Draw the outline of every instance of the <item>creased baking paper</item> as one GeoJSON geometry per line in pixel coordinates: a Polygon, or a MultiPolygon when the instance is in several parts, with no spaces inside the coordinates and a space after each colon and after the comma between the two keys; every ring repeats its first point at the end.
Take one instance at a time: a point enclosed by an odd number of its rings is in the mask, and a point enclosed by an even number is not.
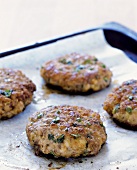
{"type": "Polygon", "coordinates": [[[102,105],[107,95],[112,89],[112,88],[117,86],[124,81],[130,79],[137,79],[137,65],[127,58],[123,52],[109,46],[106,42],[102,30],[89,33],[60,41],[52,44],[13,55],[0,59],[0,67],[7,67],[21,70],[37,85],[37,91],[35,92],[33,102],[20,114],[8,120],[0,121],[0,169],[3,170],[51,170],[55,169],[70,170],[114,170],[118,169],[123,170],[137,170],[137,132],[124,129],[116,125],[111,119],[107,113],[103,110],[102,105]],[[32,113],[49,105],[59,105],[61,104],[66,104],[82,106],[93,110],[99,112],[106,128],[107,136],[107,141],[100,151],[96,156],[72,159],[53,159],[45,157],[40,157],[35,155],[33,149],[29,144],[25,131],[27,120],[32,113]],[[94,55],[108,66],[113,73],[112,83],[109,87],[101,91],[87,95],[72,95],[64,94],[58,91],[52,90],[45,87],[43,79],[40,76],[40,68],[43,63],[44,62],[49,60],[71,52],[85,53],[94,55]]]}

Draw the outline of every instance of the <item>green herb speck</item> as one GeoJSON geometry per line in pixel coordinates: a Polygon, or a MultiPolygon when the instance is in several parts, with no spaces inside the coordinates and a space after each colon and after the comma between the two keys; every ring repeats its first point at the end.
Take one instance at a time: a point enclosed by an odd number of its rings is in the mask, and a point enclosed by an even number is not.
{"type": "Polygon", "coordinates": [[[54,156],[55,156],[55,153],[52,151],[50,151],[50,154],[54,156]]]}
{"type": "Polygon", "coordinates": [[[60,118],[59,117],[55,117],[52,121],[52,122],[57,124],[58,122],[59,124],[60,118]]]}
{"type": "Polygon", "coordinates": [[[66,60],[67,59],[63,58],[58,61],[64,64],[66,64],[66,60]]]}
{"type": "Polygon", "coordinates": [[[90,67],[89,70],[94,70],[94,68],[92,67],[90,67]]]}
{"type": "Polygon", "coordinates": [[[81,65],[78,65],[75,69],[75,71],[79,72],[81,70],[85,69],[85,66],[81,65]]]}
{"type": "Polygon", "coordinates": [[[0,90],[0,94],[1,94],[7,97],[10,97],[13,91],[14,90],[9,89],[11,90],[0,90]]]}
{"type": "Polygon", "coordinates": [[[50,140],[54,140],[54,135],[52,134],[48,134],[48,139],[50,140]]]}
{"type": "Polygon", "coordinates": [[[76,139],[82,136],[79,134],[71,134],[71,136],[72,136],[76,139]]]}
{"type": "Polygon", "coordinates": [[[115,106],[112,112],[114,115],[117,111],[118,113],[118,111],[120,108],[120,104],[119,104],[115,105],[115,106]]]}
{"type": "MultiPolygon", "coordinates": [[[[83,154],[83,156],[87,156],[88,155],[88,151],[86,149],[83,154]]],[[[86,143],[86,145],[87,145],[87,144],[86,143]]],[[[86,146],[86,148],[87,148],[87,147],[86,146]]]]}
{"type": "Polygon", "coordinates": [[[57,143],[63,143],[64,139],[65,139],[65,135],[63,134],[61,135],[57,138],[57,143]]]}
{"type": "Polygon", "coordinates": [[[86,123],[88,124],[86,125],[91,126],[91,123],[89,122],[86,123]]]}
{"type": "Polygon", "coordinates": [[[100,126],[103,127],[104,127],[103,123],[100,123],[100,126]]]}
{"type": "Polygon", "coordinates": [[[128,113],[132,113],[132,107],[128,106],[127,105],[126,110],[128,113]]]}
{"type": "Polygon", "coordinates": [[[79,122],[83,121],[82,120],[79,116],[76,120],[79,122]]]}
{"type": "Polygon", "coordinates": [[[57,110],[56,113],[59,114],[62,112],[59,110],[57,110]]]}
{"type": "Polygon", "coordinates": [[[58,61],[62,63],[64,64],[71,65],[73,64],[72,61],[68,61],[64,58],[58,61]]]}
{"type": "Polygon", "coordinates": [[[39,113],[37,116],[37,119],[39,119],[43,117],[43,113],[39,113]]]}
{"type": "Polygon", "coordinates": [[[92,64],[92,61],[90,59],[86,59],[83,63],[84,64],[92,64]]]}
{"type": "Polygon", "coordinates": [[[67,61],[66,63],[67,65],[71,65],[74,64],[70,61],[67,61]]]}
{"type": "Polygon", "coordinates": [[[98,61],[98,59],[96,58],[94,58],[94,61],[98,61]]]}
{"type": "Polygon", "coordinates": [[[104,77],[104,81],[107,82],[108,82],[108,78],[106,77],[104,77]]]}
{"type": "Polygon", "coordinates": [[[106,68],[106,65],[104,64],[101,65],[103,66],[101,67],[106,68]]]}

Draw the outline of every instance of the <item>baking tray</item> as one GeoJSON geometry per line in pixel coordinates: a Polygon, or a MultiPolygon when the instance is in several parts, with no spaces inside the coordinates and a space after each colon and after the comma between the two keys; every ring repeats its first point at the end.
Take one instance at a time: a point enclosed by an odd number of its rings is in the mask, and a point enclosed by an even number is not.
{"type": "Polygon", "coordinates": [[[102,105],[108,93],[115,87],[124,81],[130,79],[137,79],[137,64],[133,61],[136,61],[136,49],[137,45],[136,40],[136,33],[134,34],[129,30],[123,33],[123,27],[120,26],[121,31],[116,31],[120,24],[112,23],[114,27],[108,28],[109,24],[107,24],[101,29],[91,29],[86,32],[84,31],[60,38],[56,38],[56,41],[50,40],[52,42],[46,43],[49,41],[41,42],[39,44],[34,44],[9,51],[3,52],[1,54],[0,63],[0,67],[8,67],[21,70],[37,85],[37,90],[34,95],[33,102],[20,114],[8,120],[0,121],[0,170],[51,170],[55,169],[68,170],[85,170],[89,169],[96,170],[114,170],[118,169],[123,170],[137,170],[137,132],[135,131],[127,130],[116,125],[111,119],[107,113],[103,110],[102,105]],[[35,155],[33,149],[30,145],[26,136],[25,129],[29,116],[36,111],[50,105],[59,105],[61,104],[66,104],[82,106],[93,110],[99,112],[106,128],[107,136],[108,136],[107,141],[98,154],[95,156],[66,159],[55,159],[46,157],[40,157],[35,155]],[[82,95],[73,95],[65,94],[54,89],[47,88],[44,81],[40,76],[40,68],[43,63],[44,62],[49,60],[71,52],[76,52],[94,55],[108,66],[113,73],[112,83],[109,87],[101,91],[90,94],[82,95]],[[120,39],[114,40],[114,33],[118,32],[118,37],[125,35],[135,46],[130,47],[131,43],[127,46],[122,45],[118,45],[121,40],[120,39]],[[117,44],[118,48],[114,48],[117,44]]]}

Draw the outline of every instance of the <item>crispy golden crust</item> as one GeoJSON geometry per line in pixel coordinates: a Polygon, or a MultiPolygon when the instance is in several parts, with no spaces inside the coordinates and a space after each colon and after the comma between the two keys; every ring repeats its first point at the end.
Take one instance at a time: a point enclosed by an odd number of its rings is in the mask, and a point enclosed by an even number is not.
{"type": "Polygon", "coordinates": [[[83,156],[95,155],[100,151],[101,147],[105,142],[107,137],[103,123],[100,119],[100,115],[92,110],[86,109],[82,107],[65,105],[63,106],[50,106],[41,110],[37,112],[31,116],[28,123],[26,127],[26,132],[31,145],[33,146],[36,154],[38,154],[41,152],[45,154],[51,154],[57,157],[66,157],[64,158],[83,156]]]}
{"type": "Polygon", "coordinates": [[[26,106],[32,101],[32,97],[33,93],[36,89],[36,88],[35,84],[20,71],[6,68],[1,68],[0,71],[0,119],[6,119],[10,118],[15,115],[23,111],[26,106]]]}
{"type": "Polygon", "coordinates": [[[47,84],[56,85],[54,86],[59,86],[63,89],[68,91],[81,92],[86,92],[90,90],[97,91],[102,89],[106,87],[110,84],[112,75],[112,73],[102,62],[98,61],[98,59],[93,56],[87,55],[83,55],[75,53],[70,54],[45,63],[41,68],[41,75],[45,80],[47,84]]]}
{"type": "Polygon", "coordinates": [[[114,120],[122,126],[124,126],[124,127],[136,130],[137,128],[137,80],[132,80],[134,79],[123,82],[121,86],[118,87],[113,89],[112,91],[107,97],[104,103],[104,110],[105,110],[111,115],[114,120]]]}

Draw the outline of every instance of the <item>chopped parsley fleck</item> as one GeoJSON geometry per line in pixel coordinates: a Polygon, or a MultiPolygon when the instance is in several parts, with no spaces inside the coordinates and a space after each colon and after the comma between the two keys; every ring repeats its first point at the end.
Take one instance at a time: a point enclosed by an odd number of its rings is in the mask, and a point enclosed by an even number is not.
{"type": "Polygon", "coordinates": [[[106,68],[106,65],[104,64],[101,65],[103,66],[101,67],[106,68]]]}
{"type": "Polygon", "coordinates": [[[71,134],[72,137],[73,135],[74,139],[76,139],[80,137],[82,136],[79,134],[71,134]]]}
{"type": "Polygon", "coordinates": [[[90,67],[89,70],[94,70],[94,67],[90,67]]]}
{"type": "Polygon", "coordinates": [[[62,59],[61,59],[58,61],[64,64],[66,64],[66,59],[64,58],[62,59]]]}
{"type": "Polygon", "coordinates": [[[62,71],[63,71],[63,68],[60,68],[57,70],[62,71]]]}
{"type": "Polygon", "coordinates": [[[106,77],[104,77],[104,81],[107,82],[108,82],[108,78],[106,77]]]}
{"type": "Polygon", "coordinates": [[[57,143],[55,142],[59,143],[63,143],[64,139],[65,139],[65,135],[64,134],[60,135],[57,139],[55,139],[53,134],[48,134],[48,138],[49,140],[53,140],[53,142],[57,143]]]}
{"type": "Polygon", "coordinates": [[[0,90],[0,94],[6,96],[6,97],[10,97],[13,91],[14,90],[0,90]]]}
{"type": "Polygon", "coordinates": [[[57,124],[58,122],[59,124],[60,118],[59,117],[55,117],[52,121],[52,122],[57,124]]]}
{"type": "Polygon", "coordinates": [[[61,135],[57,138],[57,143],[63,143],[64,139],[65,139],[65,135],[63,134],[61,135]]]}
{"type": "Polygon", "coordinates": [[[79,65],[74,69],[78,72],[81,70],[85,69],[85,66],[81,65],[79,65]]]}
{"type": "Polygon", "coordinates": [[[82,120],[79,116],[76,120],[79,122],[83,121],[82,120]]]}
{"type": "Polygon", "coordinates": [[[100,126],[103,127],[104,127],[103,123],[100,123],[100,126]]]}
{"type": "Polygon", "coordinates": [[[96,58],[94,58],[94,61],[98,61],[98,59],[96,58]]]}
{"type": "Polygon", "coordinates": [[[72,62],[71,61],[67,61],[66,64],[68,65],[72,65],[72,62]]]}
{"type": "Polygon", "coordinates": [[[92,64],[92,61],[90,59],[86,59],[83,63],[84,64],[92,64]]]}
{"type": "Polygon", "coordinates": [[[88,124],[86,125],[91,126],[91,123],[89,122],[86,123],[88,124]]]}
{"type": "Polygon", "coordinates": [[[72,62],[71,61],[67,61],[64,57],[63,59],[62,59],[58,61],[64,64],[71,65],[72,65],[72,62]]]}
{"type": "Polygon", "coordinates": [[[43,117],[43,113],[39,113],[37,116],[37,119],[39,119],[43,117]]]}
{"type": "Polygon", "coordinates": [[[54,140],[54,135],[52,134],[48,134],[48,139],[50,140],[54,140]]]}
{"type": "Polygon", "coordinates": [[[59,114],[62,112],[59,110],[57,110],[56,113],[59,114]]]}
{"type": "Polygon", "coordinates": [[[119,104],[115,105],[115,106],[112,112],[114,115],[117,111],[118,113],[118,111],[120,108],[120,104],[119,104]]]}
{"type": "Polygon", "coordinates": [[[133,96],[129,96],[128,99],[132,101],[133,100],[133,96]]]}
{"type": "MultiPolygon", "coordinates": [[[[85,156],[89,155],[88,154],[88,152],[89,151],[85,150],[83,154],[85,156]]],[[[88,147],[86,143],[86,148],[88,147]]]]}
{"type": "Polygon", "coordinates": [[[50,154],[54,156],[55,156],[55,153],[52,151],[50,151],[50,154]]]}
{"type": "Polygon", "coordinates": [[[131,106],[127,106],[126,109],[126,110],[128,113],[132,113],[132,107],[131,106]]]}

